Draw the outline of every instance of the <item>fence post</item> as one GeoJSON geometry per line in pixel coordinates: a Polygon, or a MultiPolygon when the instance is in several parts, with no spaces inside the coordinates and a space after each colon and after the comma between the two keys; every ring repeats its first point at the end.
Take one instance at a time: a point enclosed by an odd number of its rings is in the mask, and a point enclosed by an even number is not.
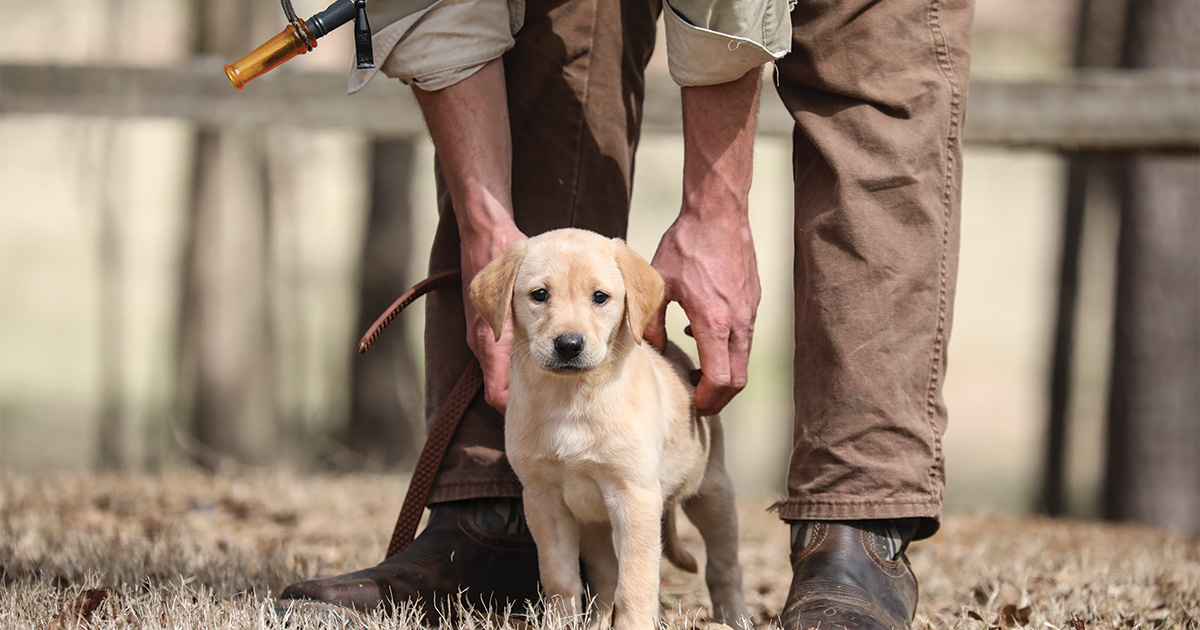
{"type": "MultiPolygon", "coordinates": [[[[228,458],[244,463],[261,464],[271,461],[279,450],[275,441],[277,416],[276,365],[268,299],[268,187],[265,180],[265,151],[261,135],[202,126],[197,130],[193,152],[193,174],[185,226],[177,355],[178,402],[190,441],[186,446],[192,458],[202,465],[215,468],[228,458]]],[[[197,53],[234,57],[247,47],[255,5],[235,0],[193,0],[194,21],[197,26],[197,53]]]]}
{"type": "MultiPolygon", "coordinates": [[[[1119,238],[1117,290],[1110,399],[1105,511],[1107,517],[1167,526],[1195,535],[1200,530],[1200,280],[1200,155],[1141,155],[1129,159],[1119,238]]],[[[1134,67],[1200,67],[1200,4],[1192,0],[1140,0],[1130,3],[1126,60],[1134,67]]]]}

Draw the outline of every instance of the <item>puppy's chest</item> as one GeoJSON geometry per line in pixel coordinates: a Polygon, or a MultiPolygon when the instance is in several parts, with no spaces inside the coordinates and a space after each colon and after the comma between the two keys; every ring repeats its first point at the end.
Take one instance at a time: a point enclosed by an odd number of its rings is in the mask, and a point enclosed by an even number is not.
{"type": "Polygon", "coordinates": [[[538,473],[561,473],[588,474],[597,466],[604,466],[629,457],[630,446],[620,437],[606,432],[603,427],[584,419],[565,417],[544,420],[540,422],[517,423],[510,427],[517,458],[539,469],[538,473]]]}
{"type": "Polygon", "coordinates": [[[527,433],[513,426],[510,457],[513,467],[526,485],[549,487],[561,496],[574,516],[582,521],[603,521],[608,519],[603,488],[611,486],[614,477],[620,477],[631,459],[642,459],[648,456],[628,440],[605,432],[602,427],[578,420],[562,419],[561,421],[536,423],[525,426],[530,429],[527,433]]]}
{"type": "Polygon", "coordinates": [[[567,468],[580,467],[585,468],[609,458],[613,449],[613,436],[607,435],[590,419],[576,418],[568,418],[552,424],[547,433],[550,439],[547,448],[547,454],[567,468]]]}

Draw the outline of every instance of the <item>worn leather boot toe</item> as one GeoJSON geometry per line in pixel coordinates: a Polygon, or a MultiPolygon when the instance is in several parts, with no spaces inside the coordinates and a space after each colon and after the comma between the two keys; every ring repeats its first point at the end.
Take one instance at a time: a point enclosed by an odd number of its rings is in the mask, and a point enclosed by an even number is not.
{"type": "Polygon", "coordinates": [[[290,600],[306,600],[331,604],[367,613],[385,606],[386,610],[405,602],[415,602],[430,623],[451,609],[448,604],[461,603],[498,612],[511,605],[514,610],[522,610],[527,602],[536,602],[538,598],[538,573],[536,549],[520,514],[519,502],[513,500],[513,514],[497,518],[491,500],[455,502],[433,506],[426,529],[405,549],[374,567],[340,576],[303,581],[287,587],[281,595],[281,606],[286,606],[290,600]]]}
{"type": "Polygon", "coordinates": [[[818,522],[809,525],[802,540],[794,541],[792,554],[793,580],[780,621],[784,630],[908,630],[915,615],[918,587],[903,550],[912,536],[912,531],[905,531],[891,554],[880,544],[876,531],[870,526],[852,523],[818,522]]]}

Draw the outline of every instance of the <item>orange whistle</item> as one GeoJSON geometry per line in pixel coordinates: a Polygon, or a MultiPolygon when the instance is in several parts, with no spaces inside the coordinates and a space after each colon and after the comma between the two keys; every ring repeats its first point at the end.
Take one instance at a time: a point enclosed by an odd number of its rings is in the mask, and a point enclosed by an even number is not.
{"type": "Polygon", "coordinates": [[[297,19],[298,26],[289,24],[284,30],[236,62],[224,66],[225,73],[236,90],[242,91],[246,84],[293,58],[315,48],[317,39],[304,20],[297,19]]]}

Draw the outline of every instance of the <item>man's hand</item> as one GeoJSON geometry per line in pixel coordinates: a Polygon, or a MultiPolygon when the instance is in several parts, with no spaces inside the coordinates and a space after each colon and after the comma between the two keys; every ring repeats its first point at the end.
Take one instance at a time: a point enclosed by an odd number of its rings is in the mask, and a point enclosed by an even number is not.
{"type": "Polygon", "coordinates": [[[485,401],[503,414],[507,409],[509,361],[513,346],[512,317],[507,318],[499,342],[495,338],[494,331],[475,308],[469,297],[469,287],[472,279],[491,261],[508,249],[512,244],[526,237],[512,223],[505,228],[483,235],[462,239],[462,267],[463,297],[466,320],[468,345],[479,361],[483,372],[485,401]]]}
{"type": "Polygon", "coordinates": [[[661,351],[666,345],[665,314],[667,302],[679,302],[688,318],[697,346],[702,373],[695,395],[696,410],[703,416],[718,413],[747,383],[749,355],[757,307],[761,296],[755,253],[749,228],[716,229],[682,214],[664,236],[651,264],[665,277],[665,302],[646,329],[646,339],[661,351]]]}
{"type": "Polygon", "coordinates": [[[755,317],[761,291],[748,216],[748,198],[752,175],[753,146],[761,72],[757,69],[730,83],[682,89],[685,152],[682,213],[664,236],[651,264],[665,277],[665,303],[646,330],[646,338],[661,350],[667,342],[664,326],[666,303],[678,301],[689,318],[698,349],[702,375],[695,394],[695,404],[700,415],[717,414],[745,385],[755,317]]]}

